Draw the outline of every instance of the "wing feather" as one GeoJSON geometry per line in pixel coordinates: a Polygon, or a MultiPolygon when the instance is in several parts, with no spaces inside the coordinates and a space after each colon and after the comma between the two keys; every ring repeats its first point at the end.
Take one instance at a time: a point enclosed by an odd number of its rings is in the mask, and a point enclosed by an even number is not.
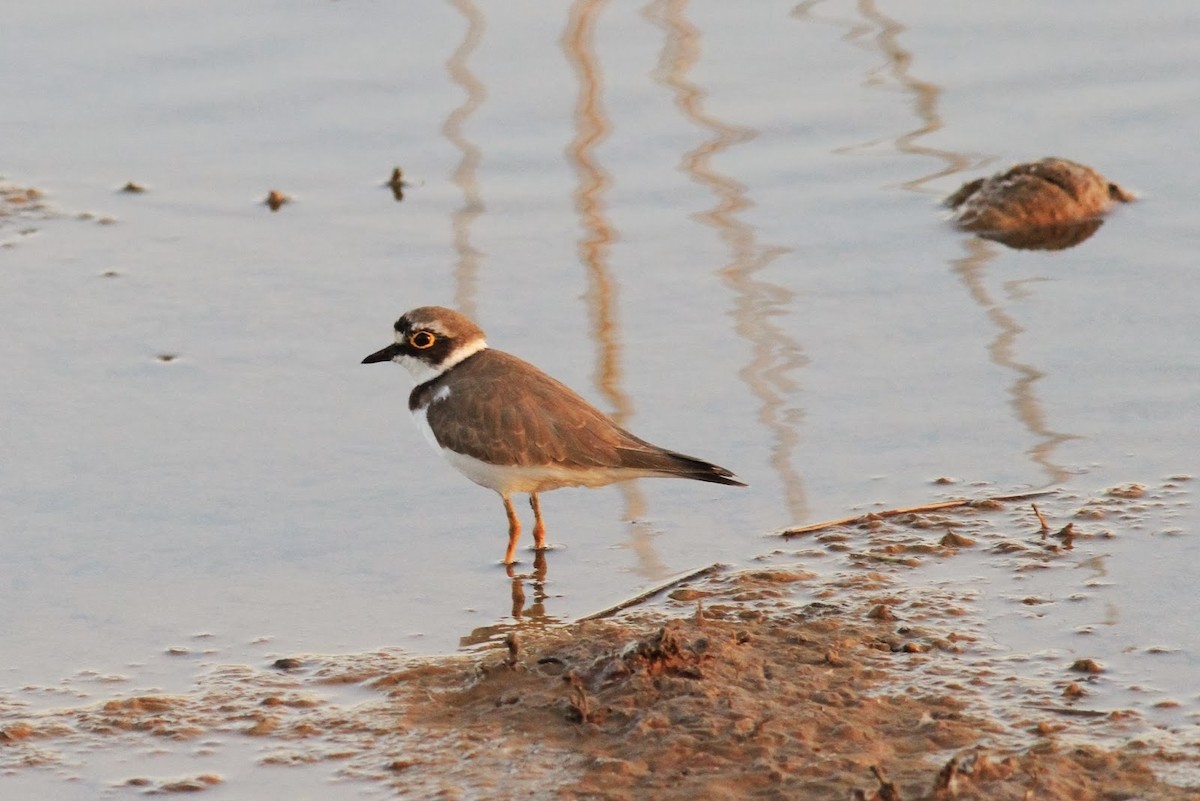
{"type": "Polygon", "coordinates": [[[553,464],[569,467],[619,466],[619,448],[645,446],[641,441],[619,428],[616,424],[572,390],[530,364],[500,351],[489,349],[476,354],[436,381],[449,388],[453,403],[433,401],[426,415],[442,446],[486,462],[536,466],[553,464]],[[469,364],[472,368],[464,372],[457,368],[469,364]],[[510,387],[521,387],[517,394],[510,387]]]}
{"type": "Polygon", "coordinates": [[[491,464],[513,464],[528,467],[553,465],[569,468],[627,468],[633,473],[684,477],[725,484],[741,484],[730,471],[697,458],[660,448],[624,430],[574,391],[527,362],[504,352],[489,349],[480,351],[430,383],[427,397],[435,397],[445,386],[454,402],[432,400],[426,416],[441,446],[491,464]]]}

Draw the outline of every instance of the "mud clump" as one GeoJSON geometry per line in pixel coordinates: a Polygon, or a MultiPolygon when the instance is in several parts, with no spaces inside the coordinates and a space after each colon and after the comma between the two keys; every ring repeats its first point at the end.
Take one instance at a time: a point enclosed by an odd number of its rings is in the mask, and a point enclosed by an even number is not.
{"type": "MultiPolygon", "coordinates": [[[[152,752],[192,761],[184,777],[128,779],[147,792],[246,792],[245,758],[263,772],[298,767],[348,788],[403,799],[511,798],[600,800],[799,799],[1050,801],[1182,800],[1197,797],[1200,755],[1187,724],[1170,730],[1154,720],[1154,709],[1180,718],[1186,699],[1150,696],[1139,707],[1113,703],[1113,686],[1143,680],[1125,658],[1093,643],[1093,656],[1065,654],[1025,672],[1030,657],[995,645],[987,620],[971,609],[975,588],[959,578],[993,562],[1015,576],[1056,569],[1064,577],[1108,536],[1076,514],[1069,550],[1062,525],[1082,505],[1126,526],[1129,513],[1184,496],[1174,478],[1157,488],[1131,484],[1095,495],[1052,491],[993,497],[988,503],[959,499],[867,514],[779,532],[780,542],[798,541],[801,551],[779,550],[750,569],[705,568],[594,614],[566,626],[519,618],[494,629],[482,649],[443,657],[415,657],[393,649],[343,655],[268,655],[261,665],[213,664],[203,669],[193,687],[177,695],[148,689],[43,709],[0,693],[0,773],[91,769],[98,795],[111,784],[105,750],[130,764],[152,752]],[[914,578],[952,560],[965,562],[947,581],[914,578]],[[804,569],[818,558],[827,560],[824,575],[804,569]]],[[[1061,578],[1056,591],[1010,595],[1031,622],[1052,613],[1082,588],[1061,578]]],[[[1166,646],[1146,644],[1145,654],[1168,653],[1166,646]]]]}
{"type": "MultiPolygon", "coordinates": [[[[1059,746],[1047,737],[1027,748],[993,752],[982,744],[999,740],[1002,726],[970,713],[966,701],[951,694],[903,692],[889,686],[909,660],[929,657],[894,648],[896,633],[890,621],[860,623],[798,611],[743,620],[737,606],[707,608],[703,615],[656,625],[652,622],[591,622],[524,647],[517,665],[481,663],[477,681],[453,691],[421,694],[429,702],[409,718],[435,740],[481,727],[500,732],[508,752],[558,753],[571,770],[544,797],[591,799],[799,798],[1008,799],[1104,799],[1118,797],[1183,799],[1187,791],[1160,784],[1140,755],[1059,746]],[[868,790],[874,770],[879,787],[868,790]]],[[[404,760],[404,777],[437,767],[424,760],[404,760]]]]}
{"type": "Polygon", "coordinates": [[[944,204],[953,210],[951,218],[958,227],[1017,249],[1061,250],[1078,244],[1090,237],[1102,224],[1101,217],[1117,203],[1128,203],[1135,199],[1134,195],[1086,165],[1060,158],[1044,158],[1037,161],[1022,163],[988,177],[972,180],[945,199],[944,204]]]}

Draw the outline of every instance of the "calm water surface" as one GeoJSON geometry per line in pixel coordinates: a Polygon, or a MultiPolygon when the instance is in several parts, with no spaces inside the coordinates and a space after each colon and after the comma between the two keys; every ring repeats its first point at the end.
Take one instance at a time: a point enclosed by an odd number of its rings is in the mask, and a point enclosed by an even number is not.
{"type": "MultiPolygon", "coordinates": [[[[124,1],[10,7],[0,37],[3,176],[47,192],[54,217],[0,221],[2,473],[0,693],[122,675],[130,687],[185,688],[203,664],[391,646],[426,653],[450,651],[520,616],[570,621],[695,566],[746,561],[776,546],[767,533],[869,507],[915,505],[950,493],[1064,486],[1081,493],[1198,472],[1200,373],[1194,132],[1200,128],[1200,6],[1104,2],[908,3],[533,2],[165,4],[124,1]],[[661,480],[544,497],[554,549],[544,584],[526,583],[523,609],[501,567],[505,523],[500,501],[439,462],[407,417],[408,374],[358,361],[390,340],[390,324],[405,309],[437,302],[475,315],[495,345],[541,365],[647,439],[727,465],[752,485],[748,490],[661,480]],[[1045,154],[1080,159],[1142,195],[1076,249],[1019,252],[953,232],[936,202],[969,178],[1045,154]],[[396,164],[414,181],[400,203],[381,184],[396,164]],[[273,188],[295,199],[274,215],[258,203],[273,188]],[[129,179],[148,185],[141,196],[116,192],[129,179]]],[[[1100,650],[1169,646],[1175,659],[1124,667],[1192,707],[1200,640],[1195,507],[1182,500],[1159,529],[1113,540],[1101,555],[1110,589],[1096,619],[1033,632],[997,607],[997,630],[1013,649],[1073,651],[1072,629],[1095,622],[1100,650]]],[[[25,692],[27,704],[57,703],[54,693],[25,692]]]]}

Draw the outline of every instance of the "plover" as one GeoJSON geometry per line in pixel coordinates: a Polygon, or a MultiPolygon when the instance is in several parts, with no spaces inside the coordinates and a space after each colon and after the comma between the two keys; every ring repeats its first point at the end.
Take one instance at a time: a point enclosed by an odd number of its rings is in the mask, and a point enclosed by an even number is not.
{"type": "Polygon", "coordinates": [[[394,343],[362,359],[364,364],[393,361],[405,367],[417,383],[409,398],[409,408],[427,440],[452,466],[479,485],[495,490],[502,498],[509,527],[504,564],[513,565],[521,526],[511,500],[515,493],[528,493],[534,516],[534,546],[539,551],[546,548],[546,534],[538,493],[568,486],[596,487],[640,477],[676,477],[746,487],[731,471],[703,460],[655,446],[624,430],[571,389],[515,355],[488,348],[483,330],[466,316],[448,308],[431,306],[410,310],[394,323],[394,343]]]}

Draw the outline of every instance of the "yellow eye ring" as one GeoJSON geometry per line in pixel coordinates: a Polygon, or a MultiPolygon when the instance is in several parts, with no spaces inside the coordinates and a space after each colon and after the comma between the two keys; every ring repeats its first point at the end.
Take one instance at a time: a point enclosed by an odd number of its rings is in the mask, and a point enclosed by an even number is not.
{"type": "Polygon", "coordinates": [[[418,349],[427,349],[433,346],[436,342],[436,338],[432,333],[422,330],[410,334],[408,341],[411,346],[418,349]]]}

